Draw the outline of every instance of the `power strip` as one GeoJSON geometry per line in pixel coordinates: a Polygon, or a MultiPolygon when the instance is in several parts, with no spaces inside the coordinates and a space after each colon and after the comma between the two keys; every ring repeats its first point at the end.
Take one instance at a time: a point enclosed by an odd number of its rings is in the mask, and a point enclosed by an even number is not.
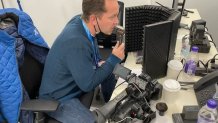
{"type": "Polygon", "coordinates": [[[208,74],[209,73],[216,71],[218,69],[213,69],[207,68],[209,69],[198,67],[196,69],[195,75],[197,76],[201,76],[202,77],[208,74]]]}

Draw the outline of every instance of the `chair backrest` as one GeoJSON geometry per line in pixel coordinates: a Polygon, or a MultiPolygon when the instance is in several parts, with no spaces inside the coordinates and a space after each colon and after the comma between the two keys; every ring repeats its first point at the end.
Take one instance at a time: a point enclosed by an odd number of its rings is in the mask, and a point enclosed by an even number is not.
{"type": "MultiPolygon", "coordinates": [[[[24,58],[24,62],[21,68],[19,68],[19,72],[23,86],[24,86],[30,98],[30,99],[34,99],[38,97],[39,93],[40,84],[41,84],[42,77],[44,66],[44,65],[39,62],[34,58],[26,51],[25,50],[24,58]]],[[[92,91],[88,93],[84,93],[83,96],[80,97],[80,101],[88,108],[90,108],[94,93],[94,91],[92,91]]]]}
{"type": "Polygon", "coordinates": [[[35,59],[26,51],[25,50],[24,58],[24,62],[21,68],[19,68],[19,72],[21,79],[22,82],[26,90],[29,95],[30,99],[34,99],[34,98],[38,97],[39,91],[39,89],[41,82],[43,71],[44,65],[40,63],[35,59]]]}

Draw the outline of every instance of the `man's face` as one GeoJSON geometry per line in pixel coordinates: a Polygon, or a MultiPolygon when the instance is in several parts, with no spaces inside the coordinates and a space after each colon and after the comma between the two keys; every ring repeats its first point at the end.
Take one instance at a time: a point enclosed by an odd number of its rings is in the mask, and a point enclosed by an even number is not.
{"type": "Polygon", "coordinates": [[[104,13],[99,17],[97,17],[97,20],[100,28],[103,33],[110,35],[112,32],[114,28],[118,23],[118,22],[119,6],[117,0],[105,0],[105,4],[106,12],[104,13]]]}

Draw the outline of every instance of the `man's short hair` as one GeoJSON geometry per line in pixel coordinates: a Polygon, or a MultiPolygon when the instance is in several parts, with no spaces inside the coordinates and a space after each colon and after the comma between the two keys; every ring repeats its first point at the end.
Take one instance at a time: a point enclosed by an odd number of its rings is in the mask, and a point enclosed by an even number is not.
{"type": "Polygon", "coordinates": [[[105,5],[105,0],[83,0],[82,5],[82,12],[83,10],[82,18],[87,21],[89,20],[89,16],[92,14],[94,14],[98,16],[101,16],[102,13],[106,12],[105,5]]]}

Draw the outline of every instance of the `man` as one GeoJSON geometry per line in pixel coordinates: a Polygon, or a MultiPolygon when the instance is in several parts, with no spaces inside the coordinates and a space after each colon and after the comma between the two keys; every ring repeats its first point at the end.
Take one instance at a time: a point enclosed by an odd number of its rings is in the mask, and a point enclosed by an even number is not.
{"type": "Polygon", "coordinates": [[[61,122],[66,123],[91,123],[95,121],[94,117],[90,111],[81,103],[79,99],[84,93],[94,90],[100,83],[105,102],[109,101],[115,86],[116,82],[112,73],[113,70],[116,64],[120,62],[124,57],[124,44],[117,43],[112,51],[112,53],[106,61],[101,61],[99,56],[97,44],[95,39],[99,34],[103,33],[107,34],[111,34],[114,28],[118,24],[118,20],[119,6],[117,0],[83,0],[82,4],[82,8],[83,12],[82,16],[76,16],[72,19],[71,19],[62,32],[57,38],[49,52],[45,65],[42,82],[40,89],[40,98],[50,99],[54,99],[60,101],[60,104],[57,111],[53,113],[49,113],[50,116],[61,122]]]}

